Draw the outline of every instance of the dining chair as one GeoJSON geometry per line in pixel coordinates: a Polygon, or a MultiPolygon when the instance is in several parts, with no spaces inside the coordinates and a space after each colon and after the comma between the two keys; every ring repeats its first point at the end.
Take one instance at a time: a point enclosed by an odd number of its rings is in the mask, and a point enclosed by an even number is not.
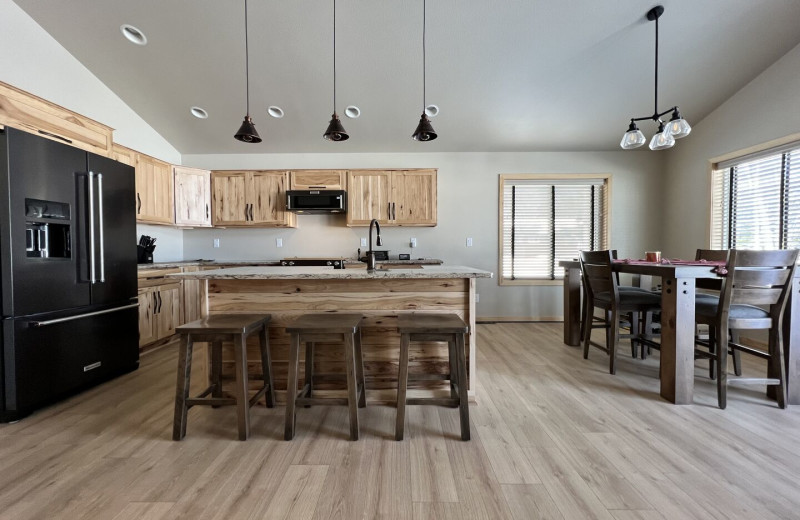
{"type": "Polygon", "coordinates": [[[644,343],[648,341],[641,327],[642,323],[641,316],[660,309],[661,295],[647,291],[620,291],[618,280],[612,267],[613,255],[609,249],[602,251],[581,251],[580,256],[581,269],[587,304],[587,311],[584,317],[583,358],[588,359],[589,347],[593,346],[609,354],[609,373],[614,374],[616,370],[616,350],[620,337],[630,337],[632,342],[644,343]],[[606,345],[604,346],[591,340],[592,324],[595,308],[603,309],[604,321],[603,327],[606,331],[606,345]],[[620,335],[620,322],[623,313],[635,313],[630,319],[630,335],[620,335]]]}
{"type": "MultiPolygon", "coordinates": [[[[696,288],[707,292],[696,291],[696,301],[701,300],[707,300],[718,301],[720,292],[722,285],[722,279],[716,278],[701,278],[696,280],[696,288]]],[[[698,248],[696,252],[695,260],[718,261],[727,262],[729,249],[702,249],[698,248]]],[[[739,351],[733,350],[728,351],[732,355],[735,375],[741,376],[741,356],[739,351]]],[[[709,357],[709,378],[713,380],[716,378],[715,364],[714,359],[709,357]]],[[[734,328],[728,331],[731,341],[735,343],[739,343],[739,333],[734,328]]],[[[698,338],[697,342],[710,349],[714,346],[709,344],[707,340],[703,340],[698,338]]],[[[707,351],[697,350],[695,358],[706,356],[707,351]]]]}
{"type": "Polygon", "coordinates": [[[731,380],[731,382],[773,385],[778,385],[777,400],[780,409],[786,406],[786,381],[783,351],[782,320],[798,257],[798,250],[753,251],[732,249],[729,254],[727,262],[727,273],[723,279],[719,300],[696,300],[695,313],[697,322],[709,325],[709,355],[716,361],[718,404],[721,409],[726,408],[727,388],[727,356],[730,348],[768,360],[769,372],[778,377],[765,379],[742,378],[731,380]],[[728,329],[768,329],[768,350],[764,351],[728,340],[728,329]]]}

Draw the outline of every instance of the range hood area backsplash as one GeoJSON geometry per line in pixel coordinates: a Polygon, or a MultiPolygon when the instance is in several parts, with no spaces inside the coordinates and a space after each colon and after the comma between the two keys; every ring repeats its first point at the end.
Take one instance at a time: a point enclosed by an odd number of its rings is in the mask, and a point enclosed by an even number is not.
{"type": "MultiPolygon", "coordinates": [[[[137,225],[137,236],[144,234],[157,238],[158,247],[154,254],[154,262],[164,262],[195,259],[234,260],[276,260],[289,257],[338,257],[355,259],[360,247],[362,256],[370,246],[361,247],[361,238],[370,236],[367,227],[345,227],[345,215],[304,215],[297,228],[199,228],[183,230],[153,225],[137,225]],[[214,247],[215,238],[219,240],[219,248],[214,247]],[[283,246],[277,248],[279,238],[283,246]]],[[[462,264],[467,261],[453,254],[453,244],[449,244],[440,224],[437,228],[400,227],[381,227],[382,245],[373,249],[388,250],[390,259],[396,259],[400,253],[410,254],[412,259],[423,258],[437,258],[452,264],[462,264]],[[418,247],[410,248],[410,241],[412,237],[417,239],[418,247]]],[[[459,240],[460,250],[464,248],[463,240],[459,240]]]]}

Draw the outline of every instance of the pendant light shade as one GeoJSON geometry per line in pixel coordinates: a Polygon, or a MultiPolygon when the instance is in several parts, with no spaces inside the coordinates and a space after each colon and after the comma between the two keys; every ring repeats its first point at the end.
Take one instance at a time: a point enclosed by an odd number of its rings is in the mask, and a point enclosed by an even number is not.
{"type": "Polygon", "coordinates": [[[637,148],[645,143],[646,138],[636,125],[635,121],[651,120],[659,124],[658,132],[651,140],[649,146],[650,150],[660,150],[672,147],[677,139],[684,137],[691,132],[691,125],[681,116],[677,106],[672,107],[662,112],[658,111],[658,69],[659,47],[659,29],[658,20],[664,12],[664,7],[659,5],[649,10],[646,15],[647,20],[655,22],[655,57],[654,100],[654,113],[650,116],[632,118],[629,128],[624,135],[620,143],[621,148],[627,150],[637,148]],[[672,117],[665,127],[661,117],[672,111],[672,117]]]}
{"type": "Polygon", "coordinates": [[[426,1],[423,0],[423,36],[422,40],[423,56],[423,109],[421,118],[412,136],[412,139],[422,142],[432,141],[438,137],[432,126],[430,121],[426,113],[426,52],[426,1]]]}
{"type": "Polygon", "coordinates": [[[333,112],[332,117],[323,136],[326,140],[337,142],[348,140],[349,136],[345,130],[336,112],[336,0],[333,0],[333,87],[333,112]]]}
{"type": "Polygon", "coordinates": [[[335,141],[343,141],[349,139],[349,136],[345,130],[337,114],[334,112],[328,126],[326,131],[323,136],[326,140],[335,141]]]}
{"type": "Polygon", "coordinates": [[[238,140],[247,143],[258,143],[262,141],[249,114],[244,120],[234,137],[238,140]]]}
{"type": "Polygon", "coordinates": [[[437,135],[433,128],[429,119],[424,112],[421,117],[418,125],[412,137],[415,141],[430,141],[436,139],[437,135]]]}
{"type": "Polygon", "coordinates": [[[666,130],[675,140],[686,136],[691,132],[691,127],[687,121],[683,119],[676,107],[673,113],[672,117],[666,127],[666,130]]]}
{"type": "Polygon", "coordinates": [[[623,149],[632,149],[637,148],[645,144],[646,140],[645,136],[633,121],[631,121],[628,131],[624,135],[620,144],[623,149]]]}
{"type": "Polygon", "coordinates": [[[259,143],[262,141],[249,114],[249,54],[248,41],[247,4],[247,0],[245,0],[245,32],[246,54],[246,88],[247,110],[246,115],[242,124],[234,136],[236,140],[247,143],[259,143]]]}
{"type": "Polygon", "coordinates": [[[665,130],[665,126],[662,122],[660,125],[659,123],[658,133],[653,136],[650,142],[649,147],[650,149],[655,151],[670,148],[675,145],[675,139],[665,130]]]}

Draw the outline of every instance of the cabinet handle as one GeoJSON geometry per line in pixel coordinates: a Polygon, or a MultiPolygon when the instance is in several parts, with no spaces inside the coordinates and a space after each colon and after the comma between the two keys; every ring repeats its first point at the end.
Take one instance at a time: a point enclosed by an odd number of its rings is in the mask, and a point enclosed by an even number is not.
{"type": "Polygon", "coordinates": [[[250,204],[250,220],[251,222],[254,221],[253,212],[254,204],[250,204]]]}
{"type": "Polygon", "coordinates": [[[250,220],[249,212],[250,206],[250,204],[246,204],[245,213],[245,220],[248,221],[250,220]]]}
{"type": "Polygon", "coordinates": [[[391,202],[390,202],[388,203],[387,204],[387,220],[391,220],[391,202]]]}
{"type": "Polygon", "coordinates": [[[396,205],[393,201],[392,204],[392,220],[396,220],[396,205]]]}
{"type": "Polygon", "coordinates": [[[162,297],[161,299],[160,291],[159,291],[155,293],[155,294],[157,301],[157,305],[156,310],[154,314],[160,314],[162,302],[162,297]]]}
{"type": "Polygon", "coordinates": [[[206,211],[206,220],[210,219],[209,218],[209,205],[206,203],[205,207],[206,211]]]}
{"type": "Polygon", "coordinates": [[[141,206],[142,204],[140,195],[137,191],[136,195],[137,199],[137,214],[140,214],[141,212],[141,206]]]}

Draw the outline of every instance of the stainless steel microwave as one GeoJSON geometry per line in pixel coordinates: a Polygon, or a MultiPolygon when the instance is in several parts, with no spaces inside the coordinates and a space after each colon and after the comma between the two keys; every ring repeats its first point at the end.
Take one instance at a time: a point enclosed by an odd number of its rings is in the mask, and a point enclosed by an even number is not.
{"type": "Polygon", "coordinates": [[[342,213],[346,212],[347,204],[347,195],[345,191],[339,190],[289,190],[287,193],[287,210],[299,213],[313,214],[326,213],[342,213]]]}

